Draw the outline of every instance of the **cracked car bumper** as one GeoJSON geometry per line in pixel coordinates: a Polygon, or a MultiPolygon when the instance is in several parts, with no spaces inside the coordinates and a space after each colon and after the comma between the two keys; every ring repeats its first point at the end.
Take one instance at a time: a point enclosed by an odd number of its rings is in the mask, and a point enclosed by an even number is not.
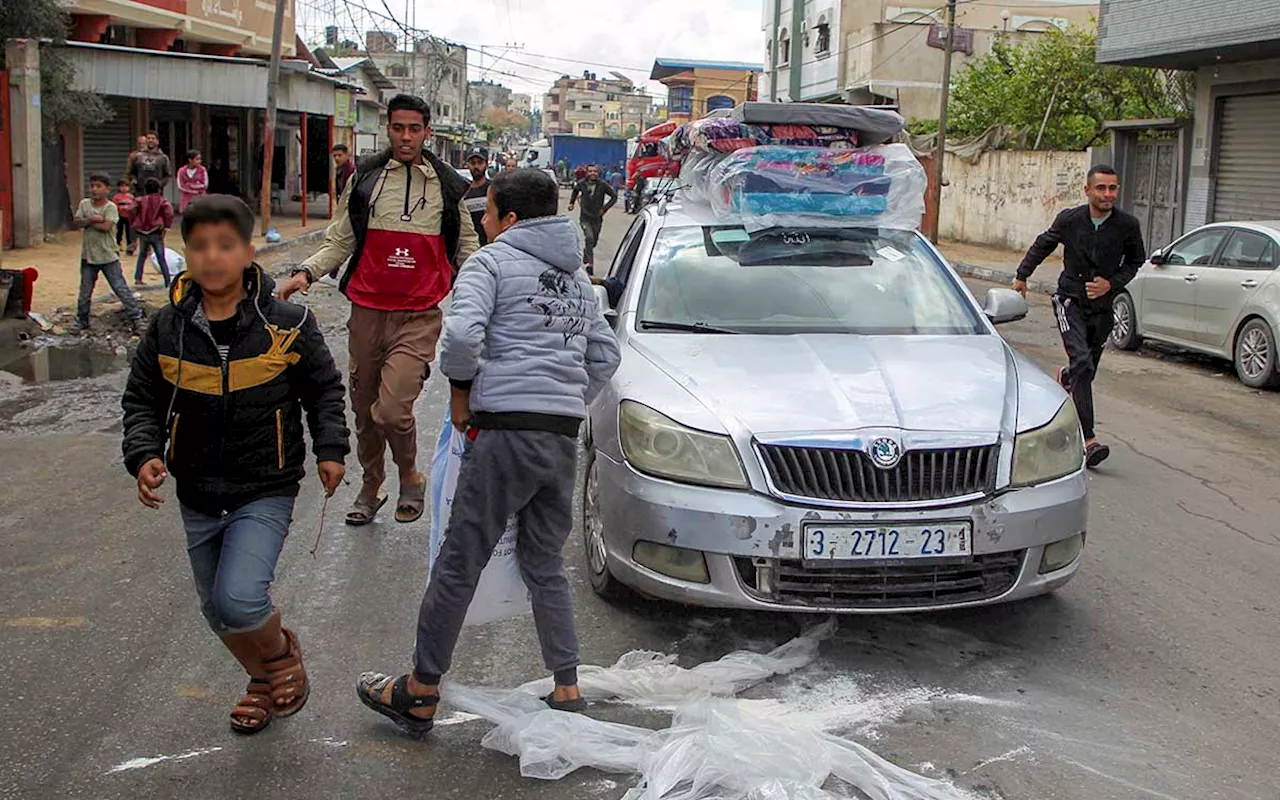
{"type": "Polygon", "coordinates": [[[1072,578],[1083,556],[1048,573],[1039,572],[1045,546],[1086,533],[1087,487],[1084,471],[1043,485],[1006,491],[979,502],[916,510],[866,511],[785,503],[761,493],[691,486],[646,476],[600,452],[598,456],[600,505],[609,570],[619,580],[646,595],[692,605],[808,612],[877,613],[946,609],[1014,601],[1054,590],[1072,578]],[[905,559],[815,567],[800,558],[802,527],[815,521],[878,525],[967,521],[973,524],[973,556],[948,559],[905,559]],[[637,562],[632,556],[638,541],[701,552],[706,562],[707,583],[676,579],[637,562]]]}

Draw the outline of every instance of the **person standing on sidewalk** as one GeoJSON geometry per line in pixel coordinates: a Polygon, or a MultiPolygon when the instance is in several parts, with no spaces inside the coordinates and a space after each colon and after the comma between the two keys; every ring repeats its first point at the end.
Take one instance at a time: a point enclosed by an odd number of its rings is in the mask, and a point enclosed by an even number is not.
{"type": "Polygon", "coordinates": [[[153,131],[145,135],[145,148],[134,155],[129,168],[129,174],[138,190],[143,192],[146,182],[150,178],[155,178],[159,183],[162,190],[173,175],[172,165],[168,156],[160,149],[158,135],[153,131]]]}
{"type": "Polygon", "coordinates": [[[333,146],[332,155],[335,167],[335,189],[338,197],[342,198],[350,179],[355,173],[356,167],[351,157],[349,149],[345,144],[338,143],[333,146]]]}
{"type": "Polygon", "coordinates": [[[177,181],[180,197],[179,213],[184,213],[189,204],[206,193],[209,185],[208,170],[203,166],[201,153],[194,149],[187,152],[187,164],[178,170],[177,181]]]}
{"type": "Polygon", "coordinates": [[[357,432],[357,454],[363,470],[363,485],[345,520],[350,525],[369,525],[385,501],[385,450],[389,446],[399,473],[399,492],[394,519],[405,524],[418,520],[424,512],[427,479],[417,468],[417,439],[413,406],[430,372],[442,323],[440,303],[449,293],[458,267],[480,246],[464,199],[468,184],[457,172],[423,147],[430,134],[431,110],[421,98],[400,94],[388,102],[390,150],[361,160],[347,195],[318,252],[304,261],[280,287],[281,298],[305,290],[321,276],[343,265],[338,286],[352,303],[349,321],[349,385],[357,432]]]}
{"type": "Polygon", "coordinates": [[[92,174],[88,183],[90,197],[81,201],[74,215],[74,226],[83,230],[79,288],[75,328],[78,332],[89,329],[92,297],[98,274],[103,274],[112,290],[120,301],[132,326],[144,316],[143,311],[131,293],[123,276],[118,247],[113,236],[119,217],[118,208],[108,197],[110,190],[110,178],[101,174],[92,174]]]}
{"type": "Polygon", "coordinates": [[[1133,279],[1146,258],[1139,219],[1116,207],[1119,188],[1118,174],[1111,166],[1096,165],[1088,171],[1085,193],[1088,203],[1059,213],[1049,229],[1036,238],[1017,270],[1013,288],[1025,297],[1028,280],[1037,268],[1060,244],[1064,247],[1064,264],[1052,302],[1069,363],[1058,371],[1058,380],[1073,397],[1085,439],[1087,467],[1095,468],[1111,454],[1108,446],[1097,441],[1092,386],[1113,322],[1112,304],[1116,293],[1133,279]]]}
{"type": "Polygon", "coordinates": [[[482,220],[486,207],[489,188],[491,184],[487,174],[489,156],[486,148],[476,144],[467,154],[466,163],[472,177],[472,182],[464,196],[464,201],[471,216],[480,247],[486,245],[488,240],[482,224],[482,220]]]}
{"type": "Polygon", "coordinates": [[[452,422],[471,442],[462,464],[447,530],[420,608],[413,673],[397,677],[368,671],[360,676],[356,689],[362,702],[414,736],[432,729],[442,675],[447,671],[479,578],[513,513],[520,519],[516,550],[520,571],[529,592],[544,664],[554,675],[554,691],[542,699],[554,710],[581,711],[586,706],[577,686],[578,648],[570,586],[564,570],[563,549],[572,528],[578,432],[590,403],[617,369],[621,357],[617,341],[582,269],[578,238],[570,219],[557,215],[559,190],[555,180],[538,169],[527,168],[499,174],[490,190],[484,224],[492,244],[477,254],[460,274],[441,345],[441,368],[452,384],[452,422]]]}
{"type": "Polygon", "coordinates": [[[599,239],[604,216],[617,202],[617,191],[605,181],[599,180],[599,168],[594,164],[587,167],[586,177],[575,186],[571,194],[568,210],[573,211],[577,202],[581,200],[580,221],[585,241],[583,262],[588,275],[593,274],[594,260],[594,249],[599,239]]]}
{"type": "Polygon", "coordinates": [[[117,192],[112,197],[112,201],[117,207],[119,214],[119,219],[116,226],[115,237],[118,248],[124,246],[128,255],[134,255],[136,250],[135,235],[131,223],[136,207],[137,201],[134,195],[130,190],[130,181],[123,178],[117,182],[117,192]]]}
{"type": "Polygon", "coordinates": [[[155,314],[135,353],[123,398],[125,467],[136,479],[139,502],[155,510],[165,501],[158,491],[171,472],[175,479],[190,565],[206,622],[249,675],[248,687],[231,712],[230,725],[236,733],[253,734],[266,728],[273,718],[293,715],[308,701],[309,684],[296,635],[285,627],[269,593],[305,470],[306,450],[302,420],[305,413],[321,485],[329,496],[341,485],[349,446],[342,381],[317,323],[309,310],[272,298],[273,281],[253,260],[254,215],[243,201],[224,194],[194,200],[181,222],[189,268],[174,281],[169,304],[155,314]]]}

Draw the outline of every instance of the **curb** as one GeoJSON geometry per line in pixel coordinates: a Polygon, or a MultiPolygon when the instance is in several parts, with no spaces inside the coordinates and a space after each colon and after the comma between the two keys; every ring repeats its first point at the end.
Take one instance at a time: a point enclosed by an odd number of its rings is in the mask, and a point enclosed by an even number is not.
{"type": "Polygon", "coordinates": [[[328,226],[327,220],[325,225],[314,230],[305,233],[288,240],[275,243],[266,243],[255,248],[257,253],[271,252],[273,251],[323,238],[325,231],[328,226]]]}
{"type": "MultiPolygon", "coordinates": [[[[952,267],[961,275],[1004,284],[1011,284],[1017,276],[1015,272],[996,268],[973,265],[961,262],[951,262],[952,267]]],[[[1055,281],[1046,281],[1033,278],[1027,282],[1029,291],[1051,295],[1056,291],[1057,285],[1055,281]]]]}

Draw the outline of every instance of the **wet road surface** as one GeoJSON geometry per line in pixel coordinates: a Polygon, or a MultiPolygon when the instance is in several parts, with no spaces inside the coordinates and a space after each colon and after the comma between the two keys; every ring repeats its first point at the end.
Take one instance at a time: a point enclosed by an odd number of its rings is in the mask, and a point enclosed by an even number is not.
{"type": "MultiPolygon", "coordinates": [[[[846,617],[811,667],[755,687],[744,696],[822,712],[831,725],[898,763],[995,798],[1047,800],[1274,798],[1280,707],[1276,686],[1280,603],[1279,395],[1243,388],[1225,363],[1150,352],[1106,354],[1098,387],[1099,434],[1113,445],[1112,459],[1094,476],[1086,562],[1075,580],[1055,595],[1011,606],[911,617],[846,617]]],[[[426,743],[406,740],[352,696],[360,671],[408,669],[427,546],[427,522],[345,528],[340,520],[357,487],[347,485],[331,503],[319,554],[308,556],[322,506],[313,475],[305,485],[272,594],[301,639],[315,688],[305,711],[250,739],[229,734],[224,717],[244,682],[198,614],[174,500],[155,513],[140,507],[119,455],[121,372],[45,384],[21,372],[0,373],[0,733],[0,798],[293,797],[320,798],[619,798],[634,780],[585,769],[557,783],[521,779],[516,761],[479,746],[488,724],[442,712],[442,726],[426,743]]],[[[612,606],[591,594],[577,533],[568,550],[584,658],[602,665],[635,648],[675,653],[686,667],[741,647],[762,651],[791,638],[809,621],[790,616],[715,612],[641,601],[612,606]]],[[[521,619],[465,631],[452,678],[471,684],[511,686],[543,675],[531,623],[521,619]]],[[[1047,301],[1039,297],[1029,319],[1001,329],[1013,345],[1048,369],[1062,360],[1047,301]]],[[[318,288],[305,301],[316,310],[339,362],[345,363],[345,309],[334,291],[318,288]]],[[[418,403],[424,465],[445,409],[445,383],[436,376],[418,403]]],[[[666,718],[646,710],[606,706],[593,715],[658,728],[666,718]]],[[[630,219],[616,213],[607,221],[600,251],[611,254],[630,219]]]]}

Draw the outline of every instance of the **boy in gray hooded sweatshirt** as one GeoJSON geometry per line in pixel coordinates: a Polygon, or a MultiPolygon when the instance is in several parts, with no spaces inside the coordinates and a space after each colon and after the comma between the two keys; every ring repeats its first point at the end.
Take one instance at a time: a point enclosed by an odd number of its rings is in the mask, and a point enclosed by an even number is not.
{"type": "Polygon", "coordinates": [[[470,439],[444,540],[420,609],[414,670],[411,675],[362,674],[357,686],[361,701],[411,734],[421,735],[432,728],[441,677],[446,672],[481,573],[513,513],[519,516],[517,558],[531,601],[545,666],[555,674],[555,690],[544,699],[553,709],[580,710],[585,706],[577,687],[578,648],[569,583],[564,572],[562,550],[571,529],[578,431],[592,400],[619,366],[621,352],[583,269],[580,241],[572,222],[558,213],[558,186],[541,170],[525,168],[499,174],[490,187],[483,224],[490,243],[469,259],[459,274],[441,338],[440,367],[452,385],[452,421],[470,439]]]}

